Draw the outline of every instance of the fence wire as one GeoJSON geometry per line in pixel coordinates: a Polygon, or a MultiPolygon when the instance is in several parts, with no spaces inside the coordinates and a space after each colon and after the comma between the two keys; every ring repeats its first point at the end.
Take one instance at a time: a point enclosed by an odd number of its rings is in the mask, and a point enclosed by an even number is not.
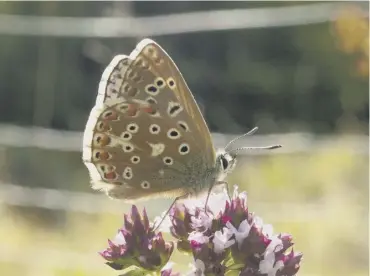
{"type": "MultiPolygon", "coordinates": [[[[0,15],[0,34],[9,35],[42,36],[63,37],[77,37],[114,38],[137,37],[167,35],[196,32],[241,29],[292,26],[322,23],[335,20],[337,9],[344,5],[342,3],[320,3],[314,4],[285,7],[240,9],[189,12],[190,13],[173,14],[145,17],[68,17],[36,16],[14,15],[4,14],[0,15]]],[[[366,2],[357,4],[365,10],[364,16],[368,16],[366,2]]]]}

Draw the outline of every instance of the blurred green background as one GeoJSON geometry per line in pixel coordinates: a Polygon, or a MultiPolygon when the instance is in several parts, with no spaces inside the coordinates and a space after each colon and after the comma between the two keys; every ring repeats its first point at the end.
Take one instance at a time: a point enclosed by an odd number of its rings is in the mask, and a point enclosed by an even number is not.
{"type": "MultiPolygon", "coordinates": [[[[295,249],[304,253],[304,260],[299,275],[368,275],[369,193],[369,25],[368,2],[152,2],[0,2],[0,275],[42,276],[47,275],[119,275],[107,266],[96,252],[106,247],[106,239],[114,236],[122,221],[122,215],[130,206],[93,192],[89,186],[88,173],[81,160],[82,132],[95,99],[102,71],[116,53],[129,53],[144,36],[154,39],[173,57],[195,95],[218,146],[258,125],[260,129],[258,134],[240,143],[251,146],[281,143],[285,148],[273,152],[249,153],[242,157],[235,171],[229,178],[229,184],[239,184],[248,194],[250,209],[274,226],[275,232],[288,232],[294,235],[295,249]]],[[[152,217],[167,209],[172,200],[141,202],[140,207],[146,206],[152,217]]],[[[188,267],[182,259],[176,258],[180,270],[188,267]]]]}

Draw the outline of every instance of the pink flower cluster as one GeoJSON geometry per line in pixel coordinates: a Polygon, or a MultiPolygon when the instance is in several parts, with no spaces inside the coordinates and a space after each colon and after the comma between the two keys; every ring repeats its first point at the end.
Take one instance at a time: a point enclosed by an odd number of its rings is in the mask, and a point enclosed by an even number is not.
{"type": "MultiPolygon", "coordinates": [[[[193,270],[185,275],[223,275],[232,271],[242,276],[290,276],[297,275],[303,254],[294,252],[291,248],[293,244],[291,234],[281,234],[273,235],[271,225],[264,225],[261,219],[248,211],[245,193],[238,193],[236,187],[231,202],[225,199],[222,210],[217,212],[199,207],[190,206],[185,204],[176,204],[170,212],[169,216],[171,224],[170,231],[176,242],[177,248],[182,252],[191,253],[193,257],[193,270]]],[[[109,241],[109,247],[101,253],[111,267],[121,270],[133,266],[137,270],[149,271],[164,276],[177,276],[167,264],[174,249],[174,244],[170,242],[165,242],[160,232],[157,234],[150,228],[149,223],[145,210],[143,216],[138,213],[137,208],[133,205],[130,217],[125,216],[124,227],[120,229],[115,241],[109,241]]]]}

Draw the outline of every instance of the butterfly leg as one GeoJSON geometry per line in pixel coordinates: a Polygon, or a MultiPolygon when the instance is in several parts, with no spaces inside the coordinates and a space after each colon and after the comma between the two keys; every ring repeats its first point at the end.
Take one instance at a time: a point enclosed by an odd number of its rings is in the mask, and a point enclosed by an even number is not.
{"type": "Polygon", "coordinates": [[[179,200],[185,198],[189,195],[187,192],[186,194],[176,197],[172,203],[169,208],[163,216],[158,225],[157,226],[153,226],[153,232],[157,231],[163,222],[165,218],[166,218],[170,211],[176,203],[179,200]]]}
{"type": "MultiPolygon", "coordinates": [[[[228,183],[227,181],[218,181],[217,180],[216,185],[219,185],[224,184],[226,188],[228,199],[229,197],[230,204],[232,200],[231,199],[228,183]]],[[[213,184],[212,187],[211,185],[208,191],[206,200],[204,209],[206,214],[207,215],[208,215],[207,210],[208,201],[210,196],[210,194],[213,188],[213,184]]]]}
{"type": "Polygon", "coordinates": [[[232,199],[230,193],[229,186],[227,181],[219,181],[215,184],[219,185],[224,184],[226,189],[227,195],[229,199],[229,200],[231,204],[232,199]]]}
{"type": "Polygon", "coordinates": [[[204,210],[206,215],[208,216],[207,209],[208,202],[211,191],[212,191],[213,186],[212,184],[209,188],[207,195],[207,197],[205,203],[204,210]]]}

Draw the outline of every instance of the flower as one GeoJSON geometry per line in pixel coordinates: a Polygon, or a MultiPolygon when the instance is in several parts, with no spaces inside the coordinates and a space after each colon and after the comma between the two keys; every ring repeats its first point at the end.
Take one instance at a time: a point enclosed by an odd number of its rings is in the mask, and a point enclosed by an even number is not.
{"type": "Polygon", "coordinates": [[[144,209],[142,217],[139,213],[136,206],[132,206],[131,212],[130,216],[124,215],[124,226],[120,229],[113,241],[108,240],[109,247],[99,254],[106,260],[108,265],[117,270],[122,270],[134,266],[150,271],[159,271],[168,261],[174,249],[174,244],[171,242],[165,242],[160,232],[157,234],[152,231],[149,225],[149,221],[145,209],[144,209]]]}
{"type": "Polygon", "coordinates": [[[199,259],[196,259],[193,265],[193,271],[186,275],[191,276],[204,276],[205,266],[204,262],[199,259]]]}
{"type": "Polygon", "coordinates": [[[214,251],[216,254],[220,254],[221,253],[235,243],[235,241],[234,239],[230,239],[233,234],[234,233],[227,228],[225,227],[224,226],[223,231],[216,231],[213,239],[214,251]]]}
{"type": "Polygon", "coordinates": [[[169,262],[162,268],[161,273],[160,275],[163,276],[180,276],[180,273],[176,273],[172,271],[172,267],[174,263],[173,262],[169,262]]]}
{"type": "Polygon", "coordinates": [[[240,248],[242,243],[247,236],[248,236],[251,229],[251,227],[248,222],[247,220],[244,220],[239,226],[237,230],[229,221],[226,224],[227,228],[231,231],[230,232],[234,234],[236,242],[237,242],[239,248],[240,248]]]}
{"type": "MultiPolygon", "coordinates": [[[[218,200],[222,200],[223,204],[218,203],[218,210],[214,209],[201,207],[202,203],[198,202],[195,206],[188,203],[177,203],[169,212],[170,229],[172,236],[176,239],[177,247],[180,251],[192,254],[194,264],[191,272],[185,275],[194,276],[213,275],[222,276],[228,274],[246,276],[292,276],[297,274],[302,258],[302,253],[295,253],[292,249],[287,253],[294,243],[291,235],[286,233],[274,234],[272,225],[264,224],[262,219],[248,211],[246,192],[239,193],[235,186],[232,199],[230,200],[224,196],[218,196],[218,200]]],[[[109,247],[101,253],[111,267],[120,270],[135,266],[137,268],[123,275],[127,276],[146,275],[177,276],[181,274],[172,271],[172,264],[168,262],[174,248],[174,243],[164,241],[161,232],[156,233],[149,226],[149,222],[145,210],[141,216],[134,205],[129,216],[124,215],[124,225],[112,241],[108,241],[109,247]]]]}

